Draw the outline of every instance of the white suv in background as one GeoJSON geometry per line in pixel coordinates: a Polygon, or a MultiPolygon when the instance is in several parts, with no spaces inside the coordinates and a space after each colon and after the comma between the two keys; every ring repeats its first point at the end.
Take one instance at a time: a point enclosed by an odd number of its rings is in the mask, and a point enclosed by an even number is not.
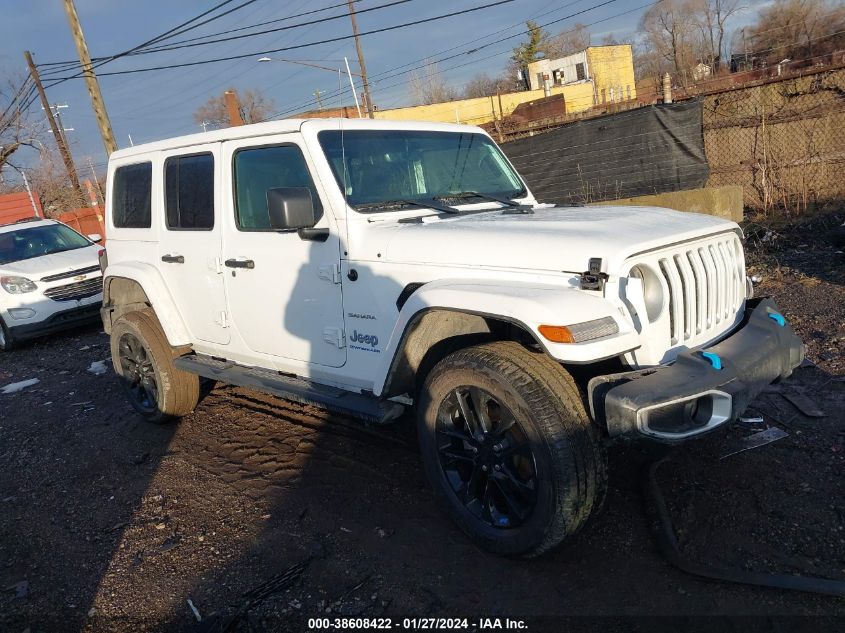
{"type": "Polygon", "coordinates": [[[102,240],[100,235],[83,236],[69,227],[52,219],[24,221],[0,227],[0,351],[7,350],[17,342],[97,319],[102,299],[102,276],[97,255],[102,248],[94,242],[102,240]]]}

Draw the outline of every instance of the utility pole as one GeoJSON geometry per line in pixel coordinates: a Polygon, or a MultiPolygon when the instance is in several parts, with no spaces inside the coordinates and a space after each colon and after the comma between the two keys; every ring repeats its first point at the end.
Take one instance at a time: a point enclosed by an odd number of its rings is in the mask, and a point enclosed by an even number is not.
{"type": "Polygon", "coordinates": [[[93,181],[99,193],[100,199],[104,201],[105,200],[103,191],[99,182],[93,162],[91,156],[88,156],[87,161],[89,167],[92,175],[93,181]]]}
{"type": "Polygon", "coordinates": [[[81,193],[80,185],[70,153],[64,141],[64,137],[59,129],[55,120],[38,72],[31,55],[30,51],[25,51],[24,54],[30,73],[38,91],[42,106],[48,116],[48,120],[55,139],[66,168],[69,179],[74,189],[81,193]]]}
{"type": "Polygon", "coordinates": [[[58,104],[54,104],[53,108],[55,108],[55,117],[59,131],[62,136],[63,141],[66,147],[70,147],[65,133],[71,131],[75,130],[72,128],[65,128],[60,115],[60,109],[70,107],[66,104],[62,105],[58,104]]]}
{"type": "Polygon", "coordinates": [[[353,0],[347,0],[348,6],[359,64],[361,71],[366,110],[369,118],[374,119],[373,107],[368,79],[362,50],[360,42],[353,0]]]}
{"type": "Polygon", "coordinates": [[[322,102],[321,97],[324,91],[318,90],[317,90],[313,93],[316,99],[318,110],[322,110],[322,102]]]}
{"type": "Polygon", "coordinates": [[[118,149],[96,76],[94,72],[84,35],[72,0],[64,0],[64,5],[70,25],[73,38],[78,52],[83,74],[91,100],[94,112],[100,131],[106,152],[107,157],[118,149]]]}

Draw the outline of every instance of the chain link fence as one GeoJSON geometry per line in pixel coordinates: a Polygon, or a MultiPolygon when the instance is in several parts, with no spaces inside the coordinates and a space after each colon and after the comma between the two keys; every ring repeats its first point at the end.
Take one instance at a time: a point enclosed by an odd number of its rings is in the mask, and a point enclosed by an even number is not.
{"type": "Polygon", "coordinates": [[[845,67],[799,77],[772,81],[755,86],[711,94],[704,97],[703,126],[706,156],[711,171],[707,186],[742,185],[745,207],[761,211],[780,210],[799,213],[814,205],[834,200],[845,200],[845,67]]]}
{"type": "MultiPolygon", "coordinates": [[[[648,106],[617,113],[583,116],[579,122],[533,121],[538,130],[505,130],[503,148],[539,195],[555,202],[583,203],[678,190],[696,186],[718,187],[732,185],[742,186],[744,207],[750,211],[800,213],[812,206],[845,199],[845,67],[802,69],[800,76],[764,77],[742,87],[725,86],[722,78],[715,79],[710,91],[700,91],[696,99],[701,105],[701,117],[664,121],[657,129],[643,123],[648,106]],[[701,172],[701,164],[709,173],[700,184],[692,183],[701,172]],[[703,143],[703,153],[694,152],[697,138],[703,143]]],[[[656,106],[668,110],[674,106],[656,106]]]]}

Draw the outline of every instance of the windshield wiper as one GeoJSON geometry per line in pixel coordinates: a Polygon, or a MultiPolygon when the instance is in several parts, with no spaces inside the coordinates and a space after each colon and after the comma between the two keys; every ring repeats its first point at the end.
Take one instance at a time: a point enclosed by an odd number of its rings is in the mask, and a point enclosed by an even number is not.
{"type": "Polygon", "coordinates": [[[398,199],[360,205],[356,205],[355,208],[360,211],[374,211],[378,209],[391,208],[399,208],[407,206],[414,206],[422,208],[428,208],[447,213],[457,214],[461,212],[453,207],[436,201],[436,199],[415,200],[407,199],[398,199]]]}
{"type": "Polygon", "coordinates": [[[464,199],[475,198],[480,198],[500,203],[510,207],[520,207],[524,205],[511,199],[484,193],[473,191],[465,191],[452,194],[448,194],[434,197],[434,199],[439,200],[464,199]]]}
{"type": "Polygon", "coordinates": [[[518,214],[533,214],[535,210],[529,205],[523,204],[511,199],[484,193],[472,191],[463,192],[435,197],[435,198],[444,200],[479,198],[503,204],[506,208],[501,211],[503,215],[518,214]]]}

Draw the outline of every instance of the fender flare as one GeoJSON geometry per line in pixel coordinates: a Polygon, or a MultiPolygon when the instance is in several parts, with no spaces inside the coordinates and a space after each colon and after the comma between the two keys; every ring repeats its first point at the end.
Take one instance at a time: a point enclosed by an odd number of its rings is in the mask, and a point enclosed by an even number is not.
{"type": "Polygon", "coordinates": [[[639,346],[639,335],[611,302],[600,295],[588,293],[575,288],[537,283],[510,282],[505,284],[488,280],[442,280],[424,284],[412,293],[402,306],[385,350],[384,362],[378,369],[374,380],[375,394],[380,395],[388,388],[393,374],[404,353],[405,344],[416,323],[426,314],[434,310],[457,312],[510,323],[529,333],[545,352],[560,362],[584,364],[618,356],[639,346]],[[539,325],[569,325],[609,316],[615,319],[619,327],[619,334],[592,342],[572,344],[553,343],[543,338],[538,329],[539,325]]]}
{"type": "MultiPolygon", "coordinates": [[[[192,341],[190,334],[162,277],[156,268],[148,264],[140,262],[126,262],[108,265],[104,275],[104,285],[112,278],[119,278],[128,279],[135,282],[141,287],[154,311],[170,345],[174,347],[190,345],[192,341]]],[[[103,310],[109,310],[114,306],[104,304],[103,310]]]]}

